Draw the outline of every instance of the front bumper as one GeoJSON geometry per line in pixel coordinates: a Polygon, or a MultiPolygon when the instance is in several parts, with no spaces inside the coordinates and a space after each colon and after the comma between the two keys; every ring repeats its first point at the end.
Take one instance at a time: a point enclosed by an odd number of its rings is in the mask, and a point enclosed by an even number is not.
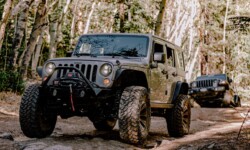
{"type": "Polygon", "coordinates": [[[45,82],[43,82],[42,86],[52,85],[55,86],[69,86],[71,83],[71,85],[76,87],[77,86],[81,86],[87,89],[88,89],[96,95],[100,94],[101,88],[99,87],[95,84],[87,79],[84,75],[78,68],[72,67],[57,67],[53,70],[55,71],[47,78],[45,82]],[[70,70],[70,72],[75,73],[75,72],[80,76],[76,77],[65,77],[67,76],[60,78],[56,78],[56,72],[61,70],[70,70]],[[55,81],[59,82],[57,83],[59,84],[55,85],[55,81]],[[64,83],[60,85],[60,82],[64,83]]]}
{"type": "Polygon", "coordinates": [[[96,106],[98,106],[104,103],[106,99],[115,95],[112,89],[106,88],[101,88],[97,85],[88,80],[81,72],[79,69],[71,67],[57,67],[52,75],[45,80],[40,87],[41,98],[46,102],[47,110],[55,112],[59,115],[63,116],[65,118],[75,115],[81,116],[86,115],[96,106]],[[59,69],[70,69],[70,71],[63,77],[58,78],[54,78],[53,74],[59,69]],[[71,72],[72,74],[68,76],[71,72]]]}
{"type": "Polygon", "coordinates": [[[221,86],[217,86],[219,87],[209,87],[195,88],[189,89],[189,94],[198,104],[202,105],[206,103],[220,103],[224,101],[224,99],[225,87],[221,86]]]}
{"type": "Polygon", "coordinates": [[[221,92],[225,91],[225,87],[221,86],[217,87],[210,87],[196,88],[189,89],[189,95],[201,95],[215,93],[221,92]]]}
{"type": "Polygon", "coordinates": [[[200,99],[219,100],[222,98],[223,98],[223,94],[225,90],[225,87],[221,86],[217,87],[209,87],[195,88],[189,89],[189,90],[188,94],[195,99],[200,100],[200,99]]]}

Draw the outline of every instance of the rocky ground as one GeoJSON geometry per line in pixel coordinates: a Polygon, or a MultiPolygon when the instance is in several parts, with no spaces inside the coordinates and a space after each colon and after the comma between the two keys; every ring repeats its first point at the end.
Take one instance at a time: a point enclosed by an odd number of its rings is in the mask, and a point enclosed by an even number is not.
{"type": "Polygon", "coordinates": [[[166,127],[166,123],[164,119],[159,117],[153,117],[152,119],[150,133],[147,143],[144,145],[130,145],[123,142],[119,137],[118,126],[116,126],[114,130],[110,132],[104,132],[96,131],[91,122],[85,117],[75,117],[65,120],[59,118],[55,130],[51,136],[43,139],[31,139],[24,136],[21,131],[18,118],[18,112],[20,101],[20,96],[10,93],[0,93],[0,149],[7,150],[12,149],[23,150],[60,150],[83,149],[81,150],[98,149],[102,150],[105,149],[113,150],[126,149],[154,149],[159,150],[174,149],[189,150],[226,149],[230,150],[235,149],[250,149],[250,117],[247,118],[238,137],[239,131],[245,116],[250,107],[246,103],[240,108],[235,109],[233,108],[200,108],[198,107],[192,108],[192,118],[190,134],[182,138],[175,138],[169,137],[166,127]]]}

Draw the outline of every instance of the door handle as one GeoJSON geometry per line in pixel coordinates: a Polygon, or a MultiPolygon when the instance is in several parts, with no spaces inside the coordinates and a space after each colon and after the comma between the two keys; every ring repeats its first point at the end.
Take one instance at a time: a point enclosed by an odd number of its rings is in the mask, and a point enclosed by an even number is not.
{"type": "Polygon", "coordinates": [[[177,73],[175,72],[172,73],[173,76],[177,76],[177,73]]]}
{"type": "Polygon", "coordinates": [[[164,69],[161,71],[163,74],[167,74],[168,72],[164,69]]]}

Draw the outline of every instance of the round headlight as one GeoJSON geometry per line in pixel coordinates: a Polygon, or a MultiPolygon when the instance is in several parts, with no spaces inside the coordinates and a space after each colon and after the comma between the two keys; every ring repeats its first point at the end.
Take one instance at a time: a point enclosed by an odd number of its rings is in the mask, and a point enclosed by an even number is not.
{"type": "Polygon", "coordinates": [[[218,81],[216,80],[214,81],[213,82],[213,87],[217,87],[218,85],[218,81]]]}
{"type": "Polygon", "coordinates": [[[55,64],[50,62],[48,63],[47,63],[45,67],[45,71],[48,75],[52,74],[55,68],[55,64]]]}
{"type": "Polygon", "coordinates": [[[195,82],[194,81],[191,85],[192,88],[196,88],[197,87],[197,83],[195,82]]]}
{"type": "Polygon", "coordinates": [[[109,64],[103,64],[100,69],[100,73],[104,76],[105,76],[105,77],[110,75],[112,71],[112,66],[109,64]]]}
{"type": "Polygon", "coordinates": [[[224,80],[220,80],[219,85],[226,85],[227,83],[228,82],[224,80]]]}

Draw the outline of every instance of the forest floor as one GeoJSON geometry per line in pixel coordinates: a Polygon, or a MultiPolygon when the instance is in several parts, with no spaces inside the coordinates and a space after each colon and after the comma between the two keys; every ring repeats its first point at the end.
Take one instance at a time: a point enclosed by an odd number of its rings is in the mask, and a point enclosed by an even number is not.
{"type": "Polygon", "coordinates": [[[12,149],[23,150],[44,150],[69,150],[73,149],[80,150],[80,149],[85,150],[98,149],[103,150],[107,149],[111,150],[128,149],[146,149],[165,150],[169,149],[192,150],[224,149],[228,150],[237,149],[250,149],[250,117],[247,117],[238,139],[237,139],[239,131],[245,116],[249,109],[249,104],[244,103],[243,107],[234,109],[235,108],[202,108],[196,107],[192,108],[192,113],[190,134],[180,138],[173,138],[168,136],[165,119],[158,117],[152,117],[151,123],[151,127],[147,143],[144,145],[137,146],[124,143],[119,137],[118,126],[116,125],[113,131],[106,132],[96,131],[91,122],[85,117],[75,117],[65,120],[59,118],[54,131],[52,135],[43,139],[28,138],[23,135],[20,128],[18,114],[20,101],[21,97],[12,93],[0,93],[0,150],[7,150],[12,149]]]}

